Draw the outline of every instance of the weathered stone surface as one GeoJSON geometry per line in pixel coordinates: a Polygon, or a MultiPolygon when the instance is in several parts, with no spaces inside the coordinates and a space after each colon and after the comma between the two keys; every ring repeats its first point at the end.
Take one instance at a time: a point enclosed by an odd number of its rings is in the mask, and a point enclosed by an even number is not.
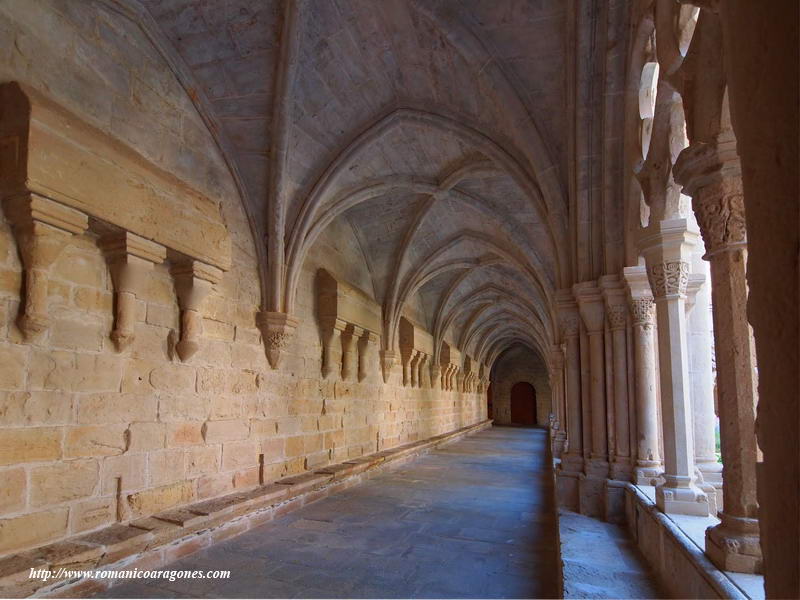
{"type": "Polygon", "coordinates": [[[142,491],[127,496],[127,500],[134,516],[145,516],[154,514],[160,511],[187,503],[193,499],[193,491],[190,482],[184,481],[142,491]]]}
{"type": "Polygon", "coordinates": [[[65,435],[64,446],[64,458],[93,457],[111,456],[122,454],[128,448],[128,430],[126,425],[88,425],[68,428],[65,435]]]}
{"type": "Polygon", "coordinates": [[[105,457],[102,461],[102,494],[116,494],[119,489],[123,491],[137,490],[145,487],[147,470],[147,456],[143,454],[126,454],[122,455],[105,457]]]}
{"type": "Polygon", "coordinates": [[[306,473],[304,474],[283,478],[274,482],[277,484],[291,486],[293,494],[299,494],[314,488],[324,485],[333,479],[332,474],[322,473],[306,473]]]}
{"type": "Polygon", "coordinates": [[[88,500],[73,505],[70,512],[70,533],[77,533],[98,528],[98,527],[109,524],[115,521],[117,517],[117,504],[116,497],[108,497],[88,500]]]}
{"type": "Polygon", "coordinates": [[[130,423],[137,420],[146,421],[155,421],[157,416],[157,402],[155,397],[147,395],[123,395],[116,394],[100,394],[82,395],[79,400],[77,418],[79,423],[85,424],[108,423],[130,423]]]}
{"type": "Polygon", "coordinates": [[[62,507],[39,512],[34,512],[12,518],[0,519],[0,553],[6,553],[16,550],[35,546],[65,535],[67,531],[68,508],[62,507]]]}
{"type": "Polygon", "coordinates": [[[249,433],[249,422],[242,420],[224,420],[222,421],[207,421],[203,426],[203,435],[206,443],[212,443],[242,440],[248,437],[249,433]]]}
{"type": "Polygon", "coordinates": [[[113,563],[126,556],[131,555],[145,548],[152,537],[150,533],[142,529],[118,524],[114,524],[104,529],[76,538],[76,542],[98,547],[104,551],[99,563],[100,565],[113,563]]]}
{"type": "Polygon", "coordinates": [[[12,465],[18,463],[54,460],[61,458],[61,440],[63,433],[59,428],[24,428],[22,429],[0,429],[0,465],[12,465]]]}
{"type": "Polygon", "coordinates": [[[27,496],[27,487],[25,470],[21,468],[0,469],[0,514],[9,514],[17,512],[21,510],[25,507],[25,500],[27,496]]]}
{"type": "Polygon", "coordinates": [[[92,495],[99,483],[99,465],[97,461],[92,459],[69,461],[52,466],[33,468],[30,474],[30,502],[33,507],[38,507],[70,501],[92,495]]]}

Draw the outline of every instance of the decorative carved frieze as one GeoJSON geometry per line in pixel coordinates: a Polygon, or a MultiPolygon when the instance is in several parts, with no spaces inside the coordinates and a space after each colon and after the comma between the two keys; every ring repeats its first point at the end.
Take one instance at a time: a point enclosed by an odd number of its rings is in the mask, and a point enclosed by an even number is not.
{"type": "Polygon", "coordinates": [[[650,267],[648,271],[648,278],[655,298],[662,298],[674,295],[686,295],[689,273],[689,263],[686,261],[671,261],[656,264],[650,267]]]}
{"type": "Polygon", "coordinates": [[[13,228],[13,232],[17,242],[25,274],[25,288],[24,308],[18,324],[26,339],[31,339],[47,330],[49,326],[49,319],[47,307],[48,283],[51,267],[67,245],[72,235],[84,233],[88,227],[88,218],[85,214],[33,193],[29,193],[4,199],[5,213],[13,228]]]}
{"type": "Polygon", "coordinates": [[[115,310],[115,322],[111,337],[120,352],[133,342],[135,335],[136,301],[143,293],[146,287],[148,278],[156,264],[162,263],[166,257],[166,247],[128,232],[121,232],[104,236],[100,241],[100,246],[106,255],[116,295],[115,310]]]}

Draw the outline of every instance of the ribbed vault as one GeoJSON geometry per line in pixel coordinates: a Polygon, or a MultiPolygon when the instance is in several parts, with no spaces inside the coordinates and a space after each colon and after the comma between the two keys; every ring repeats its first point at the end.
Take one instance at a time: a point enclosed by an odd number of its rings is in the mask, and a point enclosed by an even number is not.
{"type": "Polygon", "coordinates": [[[383,0],[378,11],[371,0],[228,2],[141,0],[198,84],[197,94],[232,169],[238,176],[254,229],[262,239],[262,302],[265,312],[291,314],[295,311],[299,282],[309,250],[334,221],[347,220],[365,257],[374,300],[383,307],[382,347],[391,352],[396,346],[400,317],[410,317],[434,335],[437,354],[445,340],[483,363],[514,343],[525,343],[544,356],[555,340],[554,291],[572,284],[576,252],[603,246],[594,242],[569,242],[571,226],[581,228],[581,206],[570,225],[567,195],[575,180],[580,188],[594,185],[574,161],[580,143],[592,144],[597,137],[582,138],[574,133],[586,128],[575,119],[593,119],[598,94],[580,87],[587,77],[569,53],[598,26],[597,14],[588,15],[563,2],[383,0]]]}

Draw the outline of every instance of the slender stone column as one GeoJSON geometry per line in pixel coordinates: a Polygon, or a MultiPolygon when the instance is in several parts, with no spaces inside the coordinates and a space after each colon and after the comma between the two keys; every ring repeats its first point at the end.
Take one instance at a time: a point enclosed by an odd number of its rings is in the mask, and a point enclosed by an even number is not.
{"type": "Polygon", "coordinates": [[[611,463],[611,479],[629,481],[632,477],[628,399],[627,329],[627,321],[628,309],[624,287],[617,281],[614,286],[606,285],[603,291],[610,330],[612,346],[612,379],[615,438],[615,447],[613,459],[611,463]]]}
{"type": "Polygon", "coordinates": [[[656,504],[663,512],[704,516],[708,515],[708,498],[696,485],[694,469],[694,452],[690,386],[688,374],[688,355],[685,304],[692,247],[696,244],[697,234],[689,229],[687,220],[679,218],[656,223],[647,228],[640,241],[640,250],[644,256],[656,307],[658,334],[664,453],[664,483],[656,487],[656,504]]]}
{"type": "Polygon", "coordinates": [[[638,439],[636,448],[637,458],[634,473],[635,482],[639,485],[655,485],[663,470],[659,449],[657,385],[654,332],[654,303],[645,267],[630,267],[624,269],[624,276],[628,284],[630,308],[633,331],[634,357],[634,374],[638,439]]]}
{"type": "Polygon", "coordinates": [[[584,463],[583,454],[583,442],[581,396],[580,350],[579,344],[580,322],[577,306],[574,302],[567,301],[559,304],[559,317],[565,348],[564,364],[565,368],[566,429],[567,433],[567,446],[566,451],[562,457],[562,469],[567,471],[582,472],[584,463]]]}
{"type": "Polygon", "coordinates": [[[590,458],[591,468],[587,468],[587,475],[591,469],[593,475],[605,477],[608,473],[608,451],[606,425],[604,345],[604,309],[601,291],[593,282],[584,282],[574,287],[580,314],[587,331],[589,342],[590,384],[591,422],[591,451],[590,458]]]}
{"type": "Polygon", "coordinates": [[[714,312],[714,328],[723,469],[724,512],[719,513],[721,523],[706,532],[706,550],[713,562],[722,569],[744,572],[761,572],[762,562],[758,523],[758,506],[756,494],[756,466],[759,456],[755,433],[756,386],[750,330],[747,319],[746,250],[745,218],[740,166],[732,133],[727,131],[713,144],[694,144],[682,152],[676,167],[676,173],[686,193],[692,196],[694,209],[706,246],[706,259],[710,261],[714,312]]]}
{"type": "Polygon", "coordinates": [[[717,461],[715,432],[716,418],[714,406],[714,388],[711,353],[713,345],[712,341],[710,279],[707,275],[709,266],[701,259],[704,252],[702,244],[697,245],[693,254],[687,297],[688,345],[690,363],[689,370],[691,386],[694,430],[695,464],[698,474],[699,487],[705,491],[709,498],[710,513],[714,516],[721,507],[722,495],[722,465],[717,461]]]}
{"type": "Polygon", "coordinates": [[[564,452],[567,437],[566,430],[566,402],[564,386],[564,366],[565,362],[563,349],[559,346],[551,346],[550,361],[551,366],[550,381],[553,408],[555,419],[555,430],[553,436],[552,450],[555,457],[560,458],[564,452]]]}

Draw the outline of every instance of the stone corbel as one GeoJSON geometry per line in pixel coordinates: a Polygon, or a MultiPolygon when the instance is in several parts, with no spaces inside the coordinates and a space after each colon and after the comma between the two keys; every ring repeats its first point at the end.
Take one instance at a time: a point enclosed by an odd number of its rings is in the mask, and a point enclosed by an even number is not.
{"type": "Polygon", "coordinates": [[[114,328],[111,335],[118,351],[122,351],[134,341],[135,333],[136,301],[142,294],[155,264],[161,264],[166,257],[166,247],[129,232],[120,232],[103,237],[100,241],[100,246],[106,255],[116,295],[114,328]]]}
{"type": "Polygon", "coordinates": [[[441,389],[442,387],[441,383],[442,375],[442,369],[440,365],[432,362],[430,369],[431,383],[431,387],[434,389],[441,389]]]}
{"type": "Polygon", "coordinates": [[[88,215],[32,193],[22,195],[8,198],[4,201],[5,213],[13,228],[25,272],[25,290],[24,309],[19,321],[19,326],[26,339],[30,340],[48,329],[49,319],[47,307],[48,283],[51,267],[66,246],[72,235],[84,233],[88,227],[88,215]]]}
{"type": "Polygon", "coordinates": [[[380,353],[381,369],[384,383],[388,383],[393,369],[397,359],[397,352],[390,350],[381,350],[380,353]]]}
{"type": "Polygon", "coordinates": [[[181,314],[181,326],[180,339],[176,345],[177,354],[182,361],[186,361],[196,353],[200,346],[199,341],[202,334],[202,316],[200,312],[201,305],[215,284],[220,281],[223,273],[220,269],[196,260],[191,260],[174,265],[171,271],[173,276],[181,314]]]}
{"type": "Polygon", "coordinates": [[[369,377],[371,371],[370,366],[373,362],[374,350],[380,338],[376,333],[365,330],[358,342],[358,378],[359,382],[363,381],[369,377]]]}
{"type": "Polygon", "coordinates": [[[337,318],[327,318],[322,320],[323,338],[322,374],[325,379],[329,378],[332,374],[341,372],[341,358],[337,361],[334,359],[333,354],[336,342],[340,340],[340,336],[347,326],[347,323],[337,318]]]}
{"type": "Polygon", "coordinates": [[[426,389],[429,388],[428,382],[426,380],[425,376],[427,371],[426,366],[430,357],[426,353],[421,353],[420,359],[418,363],[418,374],[417,379],[418,383],[418,387],[426,389]]]}
{"type": "Polygon", "coordinates": [[[421,355],[420,351],[412,351],[412,356],[409,367],[410,373],[410,386],[413,388],[419,387],[419,372],[418,368],[421,355]]]}
{"type": "Polygon", "coordinates": [[[341,340],[342,354],[342,368],[341,375],[343,381],[349,381],[353,379],[354,374],[358,369],[358,357],[356,356],[356,363],[354,369],[354,354],[355,346],[354,342],[360,338],[364,334],[364,329],[349,323],[340,336],[341,340]]]}
{"type": "Polygon", "coordinates": [[[266,355],[270,366],[274,369],[278,368],[283,355],[293,338],[299,321],[295,318],[283,312],[263,311],[258,314],[257,323],[261,331],[265,346],[266,355]]]}

